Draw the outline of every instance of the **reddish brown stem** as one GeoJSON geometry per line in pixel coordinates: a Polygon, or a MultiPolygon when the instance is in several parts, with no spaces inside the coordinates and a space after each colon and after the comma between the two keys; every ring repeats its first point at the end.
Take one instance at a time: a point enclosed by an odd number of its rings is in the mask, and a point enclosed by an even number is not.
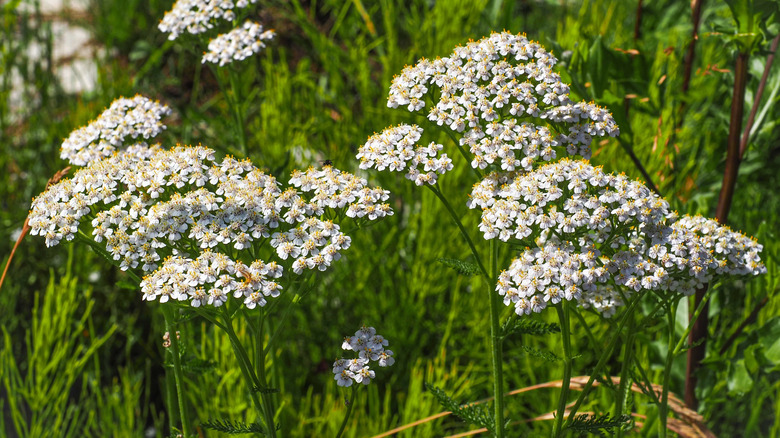
{"type": "Polygon", "coordinates": [[[773,40],[771,45],[770,52],[767,58],[764,70],[762,74],[756,94],[740,143],[739,151],[740,159],[742,159],[747,148],[750,132],[752,128],[766,84],[780,39],[780,33],[773,40]]]}
{"type": "MultiPolygon", "coordinates": [[[[739,152],[744,108],[744,98],[747,80],[748,53],[740,53],[736,59],[734,92],[732,101],[727,150],[726,163],[721,190],[716,211],[716,218],[720,224],[726,224],[732,201],[739,167],[741,161],[739,152]]],[[[697,409],[698,403],[695,393],[697,382],[696,374],[705,355],[708,332],[708,303],[706,303],[699,318],[695,321],[689,336],[690,345],[696,345],[688,350],[687,357],[685,388],[685,401],[687,406],[693,410],[697,409]]],[[[707,290],[706,286],[696,291],[693,309],[697,308],[707,290]]]]}
{"type": "Polygon", "coordinates": [[[698,31],[700,22],[701,12],[704,0],[692,0],[691,3],[693,27],[691,40],[688,45],[686,54],[684,60],[684,69],[682,91],[686,95],[690,85],[691,74],[692,76],[693,61],[695,53],[695,45],[698,38],[698,31]]]}
{"type": "Polygon", "coordinates": [[[641,36],[641,24],[642,18],[643,0],[638,0],[638,3],[636,11],[636,17],[634,31],[634,40],[635,42],[639,40],[641,36]]]}

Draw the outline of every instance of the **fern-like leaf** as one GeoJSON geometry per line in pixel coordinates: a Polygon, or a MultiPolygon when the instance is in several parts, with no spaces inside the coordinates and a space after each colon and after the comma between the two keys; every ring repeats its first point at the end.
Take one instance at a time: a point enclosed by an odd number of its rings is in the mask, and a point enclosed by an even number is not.
{"type": "Polygon", "coordinates": [[[239,421],[223,420],[215,419],[211,419],[200,425],[204,428],[209,429],[228,434],[241,434],[258,433],[262,435],[266,435],[266,432],[262,425],[258,423],[252,423],[247,425],[246,423],[239,421]]]}
{"type": "Polygon", "coordinates": [[[442,407],[451,412],[456,417],[469,424],[485,428],[492,433],[495,429],[495,424],[492,416],[486,405],[468,404],[461,404],[447,395],[443,390],[424,381],[424,386],[437,400],[442,407]]]}
{"type": "Polygon", "coordinates": [[[532,356],[543,360],[549,362],[556,362],[560,360],[560,358],[554,354],[548,351],[545,351],[526,346],[521,346],[521,349],[528,354],[532,356]]]}
{"type": "Polygon", "coordinates": [[[548,323],[528,318],[521,318],[513,316],[506,320],[502,326],[501,331],[502,340],[514,334],[527,334],[537,336],[560,332],[560,325],[553,323],[548,323]]]}
{"type": "Polygon", "coordinates": [[[622,428],[627,425],[631,418],[627,415],[621,415],[617,417],[611,417],[609,413],[601,416],[597,415],[582,414],[577,416],[573,421],[566,429],[583,433],[598,435],[605,438],[609,432],[611,434],[613,428],[622,428]]]}
{"type": "Polygon", "coordinates": [[[436,260],[442,264],[454,270],[459,274],[468,277],[476,275],[480,275],[480,271],[478,266],[472,263],[465,262],[457,259],[444,258],[440,258],[436,260]]]}

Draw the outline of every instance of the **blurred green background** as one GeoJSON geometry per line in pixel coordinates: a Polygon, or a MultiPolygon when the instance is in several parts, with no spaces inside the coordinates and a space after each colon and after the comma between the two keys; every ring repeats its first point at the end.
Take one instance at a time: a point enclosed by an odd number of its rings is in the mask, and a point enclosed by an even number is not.
{"type": "MultiPolygon", "coordinates": [[[[377,381],[361,394],[347,436],[371,436],[443,411],[421,385],[430,381],[462,401],[476,401],[489,395],[489,329],[480,280],[459,276],[435,260],[442,258],[468,259],[468,249],[433,196],[398,175],[359,172],[354,155],[368,136],[392,124],[415,120],[405,111],[387,109],[386,96],[392,77],[417,59],[447,55],[456,46],[500,30],[525,33],[559,57],[558,71],[572,86],[573,99],[593,101],[610,108],[621,129],[620,137],[593,144],[593,162],[640,179],[639,161],[661,193],[679,212],[714,216],[724,171],[739,27],[726,1],[704,1],[688,91],[684,90],[685,53],[692,38],[692,15],[689,1],[434,0],[258,1],[250,16],[277,32],[277,39],[242,68],[240,82],[250,102],[246,109],[250,159],[278,175],[331,160],[338,168],[359,173],[392,192],[393,217],[353,235],[353,246],[307,297],[289,323],[272,361],[285,372],[275,375],[284,405],[281,420],[297,436],[334,436],[345,406],[329,371],[343,338],[364,323],[376,327],[397,354],[395,367],[377,373],[377,381]]],[[[169,44],[155,26],[172,4],[171,0],[92,0],[83,11],[44,12],[33,0],[10,0],[1,5],[0,57],[0,258],[4,267],[24,222],[32,197],[42,192],[48,179],[67,164],[59,158],[59,145],[71,131],[90,122],[116,98],[139,93],[161,101],[175,110],[159,140],[166,146],[198,143],[224,151],[237,141],[229,130],[230,111],[210,69],[200,67],[198,51],[186,38],[169,44]],[[93,90],[73,94],[56,75],[54,18],[83,27],[89,31],[97,62],[97,81],[93,90]],[[15,76],[26,86],[20,109],[9,106],[15,76]]],[[[145,303],[133,282],[86,247],[66,244],[46,249],[42,238],[26,237],[18,249],[0,294],[2,425],[6,436],[167,436],[166,400],[161,347],[164,324],[155,303],[145,303]]],[[[769,272],[762,277],[720,285],[711,303],[708,353],[699,381],[700,412],[716,436],[780,436],[780,310],[776,299],[777,277],[780,142],[779,115],[780,65],[770,69],[738,180],[728,225],[759,240],[769,272]],[[746,320],[732,347],[719,351],[746,320]]],[[[181,333],[190,362],[187,398],[199,422],[215,418],[254,421],[228,341],[197,318],[186,325],[181,333]]],[[[507,388],[514,389],[561,378],[560,368],[524,353],[521,343],[560,353],[559,339],[508,339],[505,349],[507,388]]],[[[754,2],[757,41],[749,57],[744,119],[748,118],[777,28],[771,10],[777,2],[754,2]]],[[[555,393],[550,389],[509,397],[509,417],[516,422],[554,410],[555,393]]],[[[638,359],[648,365],[657,384],[666,351],[661,321],[639,334],[638,359]]],[[[445,192],[474,229],[480,217],[464,207],[470,187],[457,177],[466,166],[441,179],[445,192]]],[[[445,417],[407,430],[397,436],[443,436],[469,430],[455,419],[445,417]]],[[[587,374],[599,356],[585,336],[575,335],[575,375],[587,374]]],[[[652,424],[656,408],[639,394],[632,401],[638,422],[652,424]]],[[[547,423],[512,423],[511,436],[546,434],[547,423]]],[[[595,392],[586,410],[608,409],[612,394],[606,387],[595,392]]],[[[682,396],[685,356],[676,360],[671,391],[682,396]]],[[[611,327],[593,315],[588,320],[597,338],[611,327]]],[[[654,427],[636,433],[653,437],[654,427]]]]}

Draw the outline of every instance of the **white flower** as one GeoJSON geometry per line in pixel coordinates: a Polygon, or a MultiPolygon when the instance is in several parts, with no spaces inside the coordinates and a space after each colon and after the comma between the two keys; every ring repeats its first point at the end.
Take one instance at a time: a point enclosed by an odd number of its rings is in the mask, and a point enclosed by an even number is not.
{"type": "Polygon", "coordinates": [[[375,373],[369,366],[371,362],[376,362],[382,367],[391,366],[395,361],[392,350],[385,350],[384,347],[388,345],[388,341],[380,335],[376,334],[374,327],[363,326],[352,336],[345,337],[342,343],[342,349],[357,352],[358,356],[352,359],[339,359],[334,362],[333,367],[334,378],[339,386],[351,386],[353,381],[367,385],[374,379],[375,373]]]}
{"type": "Polygon", "coordinates": [[[168,40],[174,40],[181,34],[185,32],[192,34],[202,33],[214,27],[215,23],[219,20],[232,21],[236,16],[234,7],[245,8],[250,3],[254,4],[258,0],[240,0],[234,4],[231,0],[178,0],[174,4],[172,9],[165,14],[158,27],[161,32],[169,33],[168,40]]]}
{"type": "Polygon", "coordinates": [[[406,178],[414,181],[416,185],[435,184],[439,175],[446,173],[453,168],[452,161],[446,154],[438,154],[444,146],[431,142],[427,147],[414,144],[419,140],[423,130],[415,125],[400,125],[396,127],[387,128],[380,133],[370,137],[364,145],[360,147],[357,157],[361,161],[360,165],[361,169],[368,169],[374,167],[378,170],[402,171],[407,169],[406,178]]]}
{"type": "Polygon", "coordinates": [[[319,188],[301,192],[294,187],[282,190],[275,178],[260,171],[248,160],[239,160],[229,157],[220,162],[215,162],[214,151],[204,147],[179,147],[170,150],[156,149],[139,153],[120,153],[93,162],[73,174],[72,178],[59,181],[33,200],[30,217],[31,234],[44,236],[48,247],[73,238],[80,231],[93,234],[95,242],[106,244],[107,252],[123,270],[138,269],[146,273],[141,285],[144,300],[187,301],[194,307],[223,305],[231,295],[251,309],[264,305],[281,294],[290,274],[276,261],[293,259],[292,274],[301,275],[307,269],[327,270],[352,243],[336,223],[321,218],[327,205],[342,209],[342,218],[350,208],[359,208],[370,221],[392,212],[388,205],[379,203],[389,197],[385,190],[367,187],[365,181],[331,167],[314,180],[322,182],[319,188]],[[253,255],[264,248],[267,262],[253,255]],[[337,179],[338,188],[326,179],[327,174],[337,179]],[[239,260],[255,260],[248,266],[239,260]]]}
{"type": "MultiPolygon", "coordinates": [[[[569,99],[569,88],[552,69],[558,60],[538,44],[521,35],[502,32],[456,48],[450,56],[433,60],[421,59],[415,65],[406,67],[392,82],[388,99],[388,107],[405,107],[414,113],[426,107],[425,98],[434,99],[426,117],[437,125],[450,130],[459,138],[460,145],[473,154],[472,167],[480,169],[494,166],[505,171],[531,170],[536,160],[552,161],[560,154],[589,156],[593,137],[618,136],[618,128],[608,111],[593,104],[584,102],[574,103],[569,99]]],[[[374,136],[361,150],[361,166],[368,168],[375,164],[379,170],[396,167],[392,148],[387,147],[396,144],[374,136]]],[[[434,175],[419,178],[413,169],[408,176],[418,184],[426,184],[434,175]]]]}
{"type": "Polygon", "coordinates": [[[124,153],[134,155],[140,158],[147,158],[160,150],[158,147],[151,148],[142,140],[148,140],[156,136],[166,128],[161,119],[171,113],[170,108],[166,106],[142,96],[138,95],[132,98],[118,98],[95,120],[85,127],[80,128],[72,132],[62,144],[61,149],[61,158],[68,160],[73,165],[84,166],[94,161],[109,157],[115,152],[121,150],[124,146],[124,153]],[[124,144],[127,138],[133,139],[135,144],[124,144]]]}
{"type": "Polygon", "coordinates": [[[274,31],[270,30],[264,31],[262,25],[254,22],[246,21],[240,29],[238,27],[225,34],[221,34],[210,41],[208,45],[208,51],[202,56],[202,63],[209,62],[223,66],[234,61],[241,61],[257,53],[261,50],[266,47],[265,42],[274,38],[274,31]]]}

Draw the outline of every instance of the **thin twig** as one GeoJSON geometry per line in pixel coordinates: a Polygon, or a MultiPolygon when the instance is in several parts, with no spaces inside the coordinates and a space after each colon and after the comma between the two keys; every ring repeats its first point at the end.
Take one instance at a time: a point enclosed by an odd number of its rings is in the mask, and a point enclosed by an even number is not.
{"type": "Polygon", "coordinates": [[[780,39],[780,33],[773,40],[771,45],[770,52],[767,58],[764,70],[761,77],[754,101],[740,142],[739,152],[740,160],[742,159],[747,148],[749,138],[753,125],[766,84],[780,39]]]}

